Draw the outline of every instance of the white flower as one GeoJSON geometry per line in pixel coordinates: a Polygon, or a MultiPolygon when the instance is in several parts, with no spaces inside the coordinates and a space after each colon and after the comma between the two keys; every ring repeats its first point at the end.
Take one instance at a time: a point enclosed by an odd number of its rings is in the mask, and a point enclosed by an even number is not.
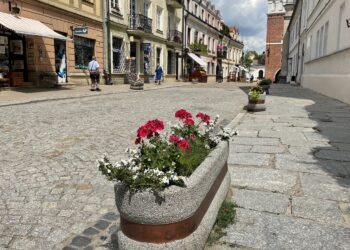
{"type": "Polygon", "coordinates": [[[206,144],[205,147],[206,149],[210,149],[210,146],[206,144]]]}
{"type": "Polygon", "coordinates": [[[166,184],[167,186],[169,184],[169,180],[168,177],[164,176],[162,179],[162,183],[166,184]]]}

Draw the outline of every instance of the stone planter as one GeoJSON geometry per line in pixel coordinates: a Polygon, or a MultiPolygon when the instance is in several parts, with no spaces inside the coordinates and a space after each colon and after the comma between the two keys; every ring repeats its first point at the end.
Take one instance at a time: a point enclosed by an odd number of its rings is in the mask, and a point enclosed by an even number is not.
{"type": "Polygon", "coordinates": [[[144,84],[145,83],[141,82],[137,81],[139,82],[134,82],[130,83],[130,89],[135,90],[143,90],[144,88],[144,84]]]}
{"type": "Polygon", "coordinates": [[[222,141],[216,148],[186,181],[186,188],[172,186],[156,194],[151,192],[141,192],[131,195],[128,189],[120,183],[115,185],[116,204],[120,214],[120,221],[121,229],[118,233],[118,241],[119,249],[180,249],[203,249],[212,228],[215,222],[218,211],[227,194],[230,184],[230,178],[227,167],[228,149],[228,142],[222,141]]]}
{"type": "Polygon", "coordinates": [[[265,111],[266,109],[265,101],[266,97],[266,93],[264,91],[263,95],[262,93],[258,99],[254,99],[252,96],[251,92],[249,92],[248,97],[248,103],[247,110],[252,112],[265,111]]]}

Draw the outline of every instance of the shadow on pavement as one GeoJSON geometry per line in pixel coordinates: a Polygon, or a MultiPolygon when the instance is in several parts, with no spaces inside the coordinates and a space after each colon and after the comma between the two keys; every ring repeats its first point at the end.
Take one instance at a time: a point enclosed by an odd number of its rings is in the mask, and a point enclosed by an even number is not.
{"type": "MultiPolygon", "coordinates": [[[[287,86],[284,84],[276,84],[271,87],[270,94],[271,97],[280,97],[289,99],[278,102],[267,96],[267,114],[276,115],[280,117],[273,122],[285,123],[289,127],[304,127],[310,131],[303,133],[305,140],[305,146],[302,141],[299,146],[294,147],[292,142],[288,147],[298,151],[295,153],[296,157],[285,160],[291,164],[297,164],[302,165],[302,169],[298,172],[322,174],[326,173],[333,178],[325,177],[324,182],[330,185],[333,183],[332,178],[341,186],[346,188],[350,188],[350,105],[317,93],[311,90],[300,87],[287,86]],[[290,105],[290,108],[276,105],[290,105]]],[[[248,94],[250,87],[241,87],[241,90],[248,94]]],[[[315,181],[314,185],[321,185],[315,181]]],[[[287,127],[285,132],[289,133],[287,127]]],[[[291,167],[296,169],[299,167],[291,167]]]]}

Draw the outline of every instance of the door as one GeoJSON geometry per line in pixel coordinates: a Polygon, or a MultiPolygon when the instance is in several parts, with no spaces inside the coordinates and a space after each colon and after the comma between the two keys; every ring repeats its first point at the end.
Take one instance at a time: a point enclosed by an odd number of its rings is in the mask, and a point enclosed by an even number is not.
{"type": "Polygon", "coordinates": [[[67,83],[67,67],[66,48],[66,42],[62,40],[55,39],[54,41],[55,55],[55,68],[57,76],[57,82],[58,84],[62,84],[67,83]]]}

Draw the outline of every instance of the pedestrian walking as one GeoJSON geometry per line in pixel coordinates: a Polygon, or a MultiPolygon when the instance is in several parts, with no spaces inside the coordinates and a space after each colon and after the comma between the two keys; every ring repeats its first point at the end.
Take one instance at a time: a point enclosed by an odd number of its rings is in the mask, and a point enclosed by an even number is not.
{"type": "Polygon", "coordinates": [[[155,76],[155,83],[161,85],[161,82],[163,74],[163,70],[159,63],[158,63],[155,71],[156,75],[155,76]]]}
{"type": "Polygon", "coordinates": [[[99,64],[97,61],[95,56],[93,56],[91,61],[90,61],[88,65],[88,69],[90,74],[91,84],[91,91],[101,91],[100,87],[99,89],[100,75],[99,68],[100,68],[99,64]]]}

